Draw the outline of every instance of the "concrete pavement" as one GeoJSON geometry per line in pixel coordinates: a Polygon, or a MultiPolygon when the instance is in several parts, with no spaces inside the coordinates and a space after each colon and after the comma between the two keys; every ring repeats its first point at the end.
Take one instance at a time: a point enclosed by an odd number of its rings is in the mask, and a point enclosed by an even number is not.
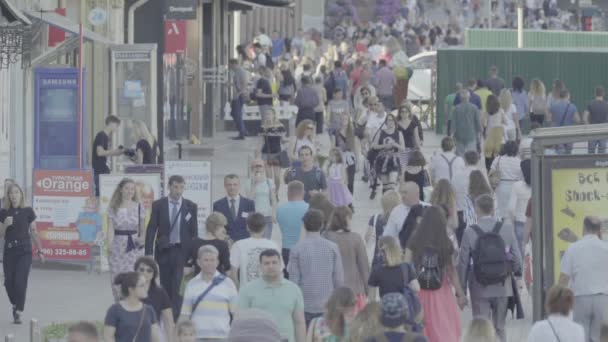
{"type": "MultiPolygon", "coordinates": [[[[57,322],[81,320],[102,321],[106,311],[113,301],[110,288],[110,277],[108,273],[98,274],[90,274],[83,270],[50,269],[34,267],[31,273],[25,313],[22,320],[27,323],[32,318],[37,318],[42,326],[57,322]]],[[[219,132],[215,138],[203,141],[205,145],[213,146],[215,150],[213,161],[213,200],[224,196],[223,178],[226,173],[235,173],[244,178],[247,177],[248,162],[258,138],[247,138],[246,142],[231,140],[232,132],[219,132]]],[[[357,173],[355,185],[355,214],[353,220],[353,230],[363,234],[367,227],[369,217],[380,211],[379,196],[373,201],[369,201],[369,191],[366,184],[360,181],[360,175],[357,173]]],[[[27,324],[16,326],[12,324],[11,308],[4,291],[0,295],[0,338],[9,333],[16,334],[16,342],[29,341],[29,328],[27,324]]],[[[527,319],[516,321],[509,320],[507,324],[509,337],[508,341],[524,341],[531,324],[531,304],[526,304],[527,319]]],[[[441,137],[430,131],[425,131],[425,144],[422,150],[426,156],[439,149],[441,137]]],[[[471,318],[471,311],[467,308],[462,314],[463,333],[471,318]]],[[[273,239],[280,243],[280,233],[276,227],[273,232],[273,239]]],[[[280,193],[281,201],[286,200],[286,187],[282,187],[280,193]]]]}

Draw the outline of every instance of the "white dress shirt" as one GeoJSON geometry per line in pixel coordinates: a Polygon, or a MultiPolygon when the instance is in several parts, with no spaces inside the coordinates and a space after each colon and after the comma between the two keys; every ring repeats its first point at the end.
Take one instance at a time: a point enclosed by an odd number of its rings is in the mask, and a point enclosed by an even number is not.
{"type": "Polygon", "coordinates": [[[569,318],[565,316],[557,314],[553,314],[548,317],[548,319],[536,322],[532,327],[528,336],[527,342],[585,342],[585,335],[583,327],[569,318]]]}
{"type": "Polygon", "coordinates": [[[608,296],[608,274],[605,270],[606,265],[608,265],[608,244],[604,241],[600,240],[598,236],[593,234],[586,234],[580,240],[571,244],[566,251],[561,261],[560,271],[570,277],[570,287],[576,296],[604,294],[608,296]]]}
{"type": "Polygon", "coordinates": [[[452,182],[451,182],[455,192],[457,208],[458,211],[464,211],[466,207],[466,203],[468,194],[470,173],[473,171],[478,169],[475,165],[471,165],[455,171],[454,176],[452,182]]]}
{"type": "Polygon", "coordinates": [[[431,177],[434,183],[435,183],[441,179],[446,179],[454,185],[453,182],[457,173],[461,170],[465,168],[465,164],[463,159],[452,152],[440,152],[442,153],[437,153],[432,156],[430,165],[431,177]],[[449,166],[451,161],[451,167],[449,166]]]}

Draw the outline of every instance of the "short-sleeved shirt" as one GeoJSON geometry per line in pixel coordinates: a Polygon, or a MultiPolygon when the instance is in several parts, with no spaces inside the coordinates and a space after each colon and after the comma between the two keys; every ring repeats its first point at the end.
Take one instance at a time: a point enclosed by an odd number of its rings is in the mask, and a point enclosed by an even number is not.
{"type": "Polygon", "coordinates": [[[550,111],[552,114],[552,119],[553,127],[569,126],[574,124],[574,114],[577,113],[577,109],[575,105],[567,101],[560,100],[558,101],[554,101],[550,107],[550,111]]]}
{"type": "Polygon", "coordinates": [[[109,168],[107,164],[107,156],[99,156],[97,153],[97,147],[100,146],[105,150],[109,150],[110,139],[108,135],[104,131],[100,131],[95,137],[93,142],[92,161],[92,167],[94,171],[98,173],[102,172],[105,173],[109,172],[109,168]]]}
{"type": "Polygon", "coordinates": [[[102,224],[102,219],[100,214],[96,212],[82,212],[78,214],[77,225],[77,229],[79,233],[80,238],[80,242],[87,243],[92,243],[96,241],[97,235],[101,230],[102,224]]]}
{"type": "Polygon", "coordinates": [[[270,284],[261,278],[251,282],[241,289],[238,300],[238,306],[242,309],[259,309],[270,314],[277,325],[282,338],[287,338],[289,342],[295,342],[295,330],[293,318],[294,312],[303,312],[304,308],[304,302],[302,293],[299,287],[295,283],[282,278],[280,284],[270,284]]]}
{"type": "Polygon", "coordinates": [[[294,180],[299,180],[304,184],[305,192],[304,200],[308,202],[310,198],[310,192],[313,191],[325,190],[327,187],[327,183],[325,175],[322,170],[317,167],[313,167],[310,171],[303,171],[301,167],[297,167],[289,170],[287,174],[286,184],[294,180]]]}
{"type": "Polygon", "coordinates": [[[491,78],[487,79],[485,83],[489,90],[493,91],[492,92],[495,96],[499,96],[501,90],[504,88],[505,84],[503,79],[497,77],[495,78],[491,78]]]}
{"type": "Polygon", "coordinates": [[[152,325],[157,323],[157,318],[153,308],[150,305],[144,304],[142,309],[134,312],[128,311],[119,303],[115,303],[109,308],[106,314],[104,324],[115,328],[115,342],[147,342],[151,341],[151,331],[152,325]],[[141,322],[141,326],[137,335],[137,331],[141,322]]]}
{"type": "Polygon", "coordinates": [[[411,264],[405,263],[408,273],[405,277],[409,281],[405,283],[401,265],[391,266],[386,266],[384,265],[374,268],[371,273],[368,281],[368,285],[374,287],[379,287],[380,298],[385,294],[394,292],[403,293],[404,289],[411,281],[415,279],[416,272],[411,264]]]}
{"type": "Polygon", "coordinates": [[[157,317],[160,321],[161,317],[162,311],[172,308],[172,304],[170,299],[168,295],[165,290],[161,287],[157,286],[150,286],[148,293],[148,297],[143,300],[144,303],[151,306],[154,310],[157,317]]]}
{"type": "Polygon", "coordinates": [[[149,142],[144,139],[142,139],[138,141],[136,145],[136,149],[142,151],[143,157],[142,165],[143,164],[156,164],[157,160],[156,150],[157,146],[157,144],[155,141],[152,147],[149,142]]]}
{"type": "Polygon", "coordinates": [[[230,252],[230,262],[233,267],[239,269],[239,281],[241,286],[261,277],[261,272],[259,258],[260,254],[265,250],[270,249],[276,249],[280,254],[280,250],[278,246],[274,241],[264,238],[249,238],[240,240],[234,243],[230,252]]]}
{"type": "Polygon", "coordinates": [[[289,201],[280,205],[277,209],[277,221],[281,230],[282,240],[282,248],[290,249],[297,243],[300,237],[303,221],[302,223],[302,218],[309,208],[309,204],[304,201],[289,201]]]}
{"type": "Polygon", "coordinates": [[[265,154],[276,154],[281,152],[281,141],[286,132],[285,126],[281,125],[280,126],[265,128],[262,131],[261,135],[263,136],[264,142],[261,152],[265,154]]]}
{"type": "Polygon", "coordinates": [[[594,100],[587,106],[587,110],[589,113],[589,124],[599,124],[608,122],[608,102],[601,100],[594,100]]]}
{"type": "MultiPolygon", "coordinates": [[[[272,93],[272,88],[270,83],[267,79],[263,78],[260,78],[256,83],[256,94],[258,89],[261,89],[263,94],[267,95],[271,95],[272,93]]],[[[272,105],[274,99],[270,98],[266,98],[256,97],[258,105],[272,105]]]]}
{"type": "Polygon", "coordinates": [[[475,106],[470,103],[464,103],[454,107],[453,113],[453,120],[452,118],[453,125],[454,139],[460,143],[469,143],[475,141],[478,131],[479,133],[480,126],[478,110],[475,106]]]}
{"type": "Polygon", "coordinates": [[[608,245],[596,235],[592,234],[587,234],[577,241],[571,244],[563,255],[560,265],[560,272],[570,276],[570,287],[576,296],[604,294],[602,295],[608,295],[608,273],[603,271],[608,263],[608,245]]]}
{"type": "Polygon", "coordinates": [[[444,102],[447,107],[447,113],[444,113],[445,117],[449,120],[453,119],[452,118],[452,111],[454,106],[454,102],[456,95],[456,93],[452,93],[452,94],[447,95],[444,102]]]}
{"type": "Polygon", "coordinates": [[[0,222],[4,222],[7,217],[13,217],[13,224],[7,227],[4,238],[7,241],[26,241],[30,244],[30,232],[29,228],[31,223],[36,219],[36,215],[34,211],[31,207],[26,207],[22,208],[0,209],[0,222]]]}

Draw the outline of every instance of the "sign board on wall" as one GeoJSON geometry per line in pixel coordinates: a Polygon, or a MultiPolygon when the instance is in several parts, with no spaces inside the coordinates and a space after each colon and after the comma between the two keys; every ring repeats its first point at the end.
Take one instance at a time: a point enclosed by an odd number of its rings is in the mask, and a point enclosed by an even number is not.
{"type": "Polygon", "coordinates": [[[92,186],[92,172],[85,170],[34,170],[33,179],[33,208],[37,216],[36,227],[39,235],[43,253],[48,260],[89,262],[91,255],[91,246],[98,243],[101,235],[101,218],[97,211],[97,201],[93,195],[92,186]]]}
{"type": "Polygon", "coordinates": [[[164,177],[165,194],[169,194],[169,178],[173,175],[179,175],[185,178],[185,188],[183,196],[197,204],[198,210],[197,214],[198,226],[198,233],[199,237],[204,235],[205,231],[205,221],[211,210],[211,161],[180,161],[166,161],[164,177]]]}
{"type": "Polygon", "coordinates": [[[185,53],[186,48],[187,44],[187,32],[186,21],[182,20],[168,20],[164,22],[165,42],[165,53],[185,53]]]}
{"type": "Polygon", "coordinates": [[[165,20],[195,20],[197,17],[197,0],[165,0],[165,20]]]}

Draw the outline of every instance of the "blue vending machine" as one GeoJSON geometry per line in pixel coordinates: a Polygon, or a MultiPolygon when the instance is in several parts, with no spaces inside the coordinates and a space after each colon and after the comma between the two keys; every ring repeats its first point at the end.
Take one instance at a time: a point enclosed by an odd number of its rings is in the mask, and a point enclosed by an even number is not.
{"type": "MultiPolygon", "coordinates": [[[[84,86],[82,90],[83,98],[82,104],[83,112],[79,116],[78,105],[78,68],[35,68],[35,74],[35,146],[34,167],[38,169],[83,169],[87,163],[85,159],[88,145],[85,127],[84,100],[84,86]]],[[[83,75],[83,84],[85,84],[83,75]]]]}

